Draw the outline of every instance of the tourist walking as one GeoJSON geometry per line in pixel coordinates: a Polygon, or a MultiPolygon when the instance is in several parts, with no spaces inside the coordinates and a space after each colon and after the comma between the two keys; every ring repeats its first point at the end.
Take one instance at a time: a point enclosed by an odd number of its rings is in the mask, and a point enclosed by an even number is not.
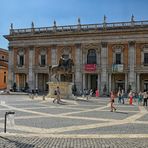
{"type": "Polygon", "coordinates": [[[99,96],[99,91],[100,90],[96,89],[95,94],[96,94],[96,98],[100,97],[99,96]]]}
{"type": "Polygon", "coordinates": [[[36,87],[35,94],[36,92],[36,97],[38,97],[38,89],[36,87]]]}
{"type": "Polygon", "coordinates": [[[58,85],[57,88],[54,93],[56,96],[53,101],[53,103],[57,100],[58,105],[59,104],[61,100],[60,93],[60,89],[58,85]]]}
{"type": "Polygon", "coordinates": [[[121,103],[121,91],[119,90],[117,94],[118,98],[118,103],[121,103]]]}
{"type": "Polygon", "coordinates": [[[145,90],[143,94],[143,106],[147,106],[147,104],[148,94],[146,90],[145,90]]]}
{"type": "Polygon", "coordinates": [[[143,97],[141,91],[140,91],[138,95],[138,105],[141,105],[143,97]]]}
{"type": "Polygon", "coordinates": [[[124,104],[124,100],[125,94],[123,88],[121,91],[121,96],[122,104],[124,104]]]}
{"type": "Polygon", "coordinates": [[[132,105],[133,101],[133,93],[134,92],[130,91],[128,97],[129,95],[129,104],[132,105]]]}
{"type": "Polygon", "coordinates": [[[94,90],[90,89],[89,96],[90,100],[93,95],[93,91],[94,90]]]}
{"type": "Polygon", "coordinates": [[[113,91],[111,91],[110,96],[111,109],[111,112],[116,111],[116,109],[114,105],[115,100],[115,96],[113,91]]]}

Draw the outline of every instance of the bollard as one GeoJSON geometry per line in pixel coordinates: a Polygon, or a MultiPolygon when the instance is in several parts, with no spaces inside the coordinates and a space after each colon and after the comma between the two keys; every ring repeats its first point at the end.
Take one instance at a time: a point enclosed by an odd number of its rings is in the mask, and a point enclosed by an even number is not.
{"type": "Polygon", "coordinates": [[[34,99],[34,94],[32,94],[32,99],[34,99]]]}
{"type": "Polygon", "coordinates": [[[32,98],[32,96],[33,95],[29,94],[29,98],[32,98]]]}
{"type": "Polygon", "coordinates": [[[4,133],[6,133],[6,129],[7,119],[7,115],[11,114],[15,114],[15,112],[13,112],[9,111],[11,112],[6,112],[5,115],[4,128],[4,133]]]}
{"type": "Polygon", "coordinates": [[[43,100],[45,100],[45,95],[43,95],[43,100]]]}

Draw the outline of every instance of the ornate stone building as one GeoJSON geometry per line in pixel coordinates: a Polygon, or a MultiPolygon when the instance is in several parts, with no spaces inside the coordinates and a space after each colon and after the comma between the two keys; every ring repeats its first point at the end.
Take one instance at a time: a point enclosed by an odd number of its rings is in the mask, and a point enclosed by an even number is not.
{"type": "MultiPolygon", "coordinates": [[[[85,88],[89,89],[93,88],[94,89],[99,88],[101,95],[105,89],[108,94],[110,90],[117,90],[122,87],[126,92],[130,88],[135,91],[143,91],[144,89],[148,89],[148,21],[134,21],[133,16],[130,22],[123,22],[107,23],[105,18],[103,24],[91,24],[85,25],[81,24],[80,19],[78,19],[78,25],[57,26],[55,21],[53,27],[47,27],[35,28],[33,22],[31,28],[21,29],[14,29],[11,24],[10,34],[4,36],[9,42],[9,81],[8,86],[10,89],[15,81],[19,90],[25,87],[26,81],[29,85],[29,89],[33,89],[37,88],[42,91],[47,89],[46,81],[47,83],[49,80],[49,66],[58,64],[59,59],[63,55],[67,57],[71,57],[74,61],[75,65],[72,73],[71,74],[71,81],[75,83],[78,90],[82,90],[85,88]]],[[[63,79],[62,74],[60,79],[63,79]]]]}
{"type": "Polygon", "coordinates": [[[5,89],[7,88],[7,84],[8,72],[8,50],[7,50],[0,48],[0,90],[5,89]]]}

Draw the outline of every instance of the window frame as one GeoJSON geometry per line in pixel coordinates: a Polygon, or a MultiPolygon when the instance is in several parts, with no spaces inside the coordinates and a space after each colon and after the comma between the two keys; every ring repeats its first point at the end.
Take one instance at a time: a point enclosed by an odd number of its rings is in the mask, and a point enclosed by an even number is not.
{"type": "Polygon", "coordinates": [[[89,49],[87,55],[87,64],[97,64],[97,57],[96,50],[94,49],[89,49]]]}

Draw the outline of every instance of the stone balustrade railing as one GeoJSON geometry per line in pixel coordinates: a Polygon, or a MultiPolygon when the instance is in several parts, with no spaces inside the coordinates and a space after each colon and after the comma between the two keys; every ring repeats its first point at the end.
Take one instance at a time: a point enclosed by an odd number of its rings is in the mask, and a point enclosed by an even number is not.
{"type": "Polygon", "coordinates": [[[102,30],[106,29],[104,30],[117,29],[125,29],[135,27],[135,28],[140,27],[140,28],[143,27],[148,27],[148,21],[131,21],[129,22],[120,22],[110,23],[94,24],[81,24],[75,25],[59,26],[45,27],[33,28],[17,29],[10,29],[10,34],[12,35],[23,34],[34,33],[32,34],[45,33],[62,32],[70,32],[87,31],[96,30],[100,31],[98,30],[102,30]]]}

